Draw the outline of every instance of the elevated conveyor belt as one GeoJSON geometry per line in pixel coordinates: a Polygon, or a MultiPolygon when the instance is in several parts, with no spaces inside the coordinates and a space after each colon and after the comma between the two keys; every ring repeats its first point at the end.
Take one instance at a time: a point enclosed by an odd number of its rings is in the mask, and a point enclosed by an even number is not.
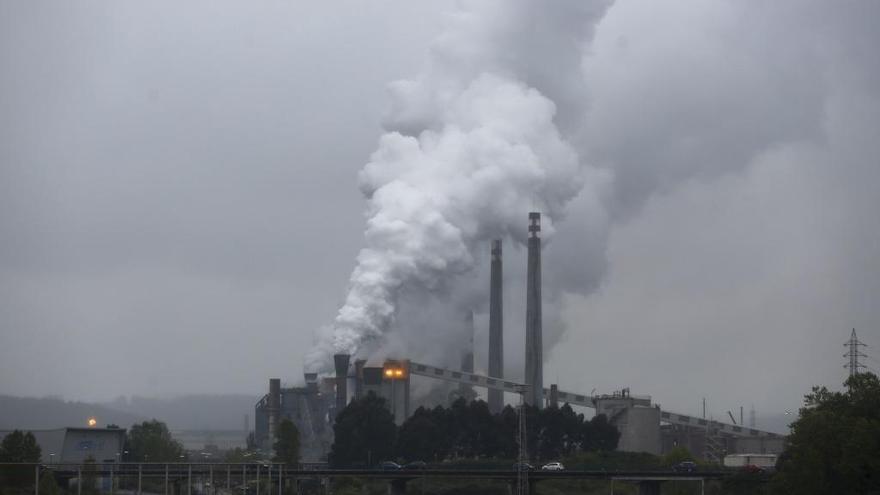
{"type": "MultiPolygon", "coordinates": [[[[455,371],[414,362],[410,362],[409,374],[425,377],[514,393],[520,393],[526,386],[518,382],[461,371],[455,371]]],[[[716,430],[720,433],[738,437],[752,437],[777,438],[783,436],[775,433],[729,424],[661,410],[661,422],[682,426],[697,428],[708,428],[716,430]]],[[[595,408],[594,399],[589,395],[577,394],[560,390],[557,397],[560,402],[583,407],[595,408]]],[[[543,388],[543,397],[548,400],[550,396],[550,388],[543,388]]]]}
{"type": "Polygon", "coordinates": [[[410,362],[409,374],[413,375],[422,376],[457,383],[516,393],[519,393],[526,388],[524,384],[502,379],[489,377],[468,372],[460,371],[454,371],[414,362],[410,362]]]}

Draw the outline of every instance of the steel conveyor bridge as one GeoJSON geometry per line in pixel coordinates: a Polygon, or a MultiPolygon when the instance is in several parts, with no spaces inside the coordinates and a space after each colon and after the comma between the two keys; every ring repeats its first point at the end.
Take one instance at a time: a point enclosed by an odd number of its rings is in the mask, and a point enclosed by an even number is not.
{"type": "MultiPolygon", "coordinates": [[[[526,385],[518,382],[462,371],[451,370],[420,363],[409,362],[409,373],[413,375],[484,388],[514,393],[520,393],[526,389],[526,385]]],[[[721,433],[737,437],[756,438],[778,438],[784,436],[774,433],[745,427],[661,410],[660,417],[661,422],[692,428],[707,428],[715,430],[721,433]]],[[[582,407],[596,408],[595,398],[589,395],[571,393],[559,390],[557,396],[559,401],[582,407]]],[[[543,397],[549,400],[551,392],[549,388],[543,388],[543,397]]]]}

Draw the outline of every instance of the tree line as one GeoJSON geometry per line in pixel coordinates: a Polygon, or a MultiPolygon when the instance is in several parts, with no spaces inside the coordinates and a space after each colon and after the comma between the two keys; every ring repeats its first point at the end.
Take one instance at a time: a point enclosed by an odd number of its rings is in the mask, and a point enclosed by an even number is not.
{"type": "MultiPolygon", "coordinates": [[[[337,416],[334,428],[335,438],[329,457],[330,464],[341,467],[369,466],[385,460],[397,460],[436,462],[452,459],[516,459],[518,455],[518,435],[519,411],[509,406],[497,414],[491,414],[485,401],[479,400],[468,402],[462,397],[447,407],[419,408],[398,428],[383,399],[372,393],[361,399],[353,401],[337,416]]],[[[529,458],[536,461],[553,460],[581,451],[610,451],[616,448],[619,437],[617,429],[601,414],[587,421],[583,414],[576,414],[569,404],[560,407],[540,409],[529,406],[525,407],[527,448],[529,458]]]]}

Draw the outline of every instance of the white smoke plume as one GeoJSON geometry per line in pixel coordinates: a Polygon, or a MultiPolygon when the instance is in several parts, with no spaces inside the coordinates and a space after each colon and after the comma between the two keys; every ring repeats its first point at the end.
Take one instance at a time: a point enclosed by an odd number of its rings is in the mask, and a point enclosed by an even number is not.
{"type": "MultiPolygon", "coordinates": [[[[554,221],[563,218],[568,203],[582,191],[585,176],[600,176],[588,170],[556,124],[577,127],[577,92],[582,89],[579,59],[606,4],[584,7],[580,1],[554,3],[553,7],[524,2],[476,2],[451,15],[448,28],[433,45],[426,69],[416,78],[391,84],[392,110],[385,123],[387,132],[360,175],[360,188],[368,200],[365,246],[359,253],[346,299],[333,324],[321,330],[316,344],[306,357],[307,370],[329,371],[333,353],[355,353],[367,343],[380,341],[393,323],[402,291],[409,289],[442,292],[461,275],[473,270],[476,250],[485,248],[490,239],[502,237],[524,242],[527,212],[540,211],[543,215],[543,236],[552,237],[554,221]],[[555,101],[564,102],[566,112],[560,112],[555,101]]],[[[604,181],[590,181],[590,188],[599,188],[604,181]]]]}

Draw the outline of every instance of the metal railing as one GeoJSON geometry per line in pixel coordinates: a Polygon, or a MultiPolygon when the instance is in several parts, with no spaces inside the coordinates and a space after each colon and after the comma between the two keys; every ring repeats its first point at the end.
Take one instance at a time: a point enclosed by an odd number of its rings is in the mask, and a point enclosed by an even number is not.
{"type": "Polygon", "coordinates": [[[206,495],[246,494],[253,495],[282,495],[296,492],[295,481],[286,473],[308,468],[304,466],[265,462],[237,463],[113,463],[91,462],[78,463],[61,462],[57,463],[0,463],[0,479],[3,485],[14,486],[24,490],[32,488],[35,495],[39,495],[41,478],[51,476],[56,484],[66,489],[68,493],[82,495],[83,491],[111,495],[119,494],[206,495]]]}

